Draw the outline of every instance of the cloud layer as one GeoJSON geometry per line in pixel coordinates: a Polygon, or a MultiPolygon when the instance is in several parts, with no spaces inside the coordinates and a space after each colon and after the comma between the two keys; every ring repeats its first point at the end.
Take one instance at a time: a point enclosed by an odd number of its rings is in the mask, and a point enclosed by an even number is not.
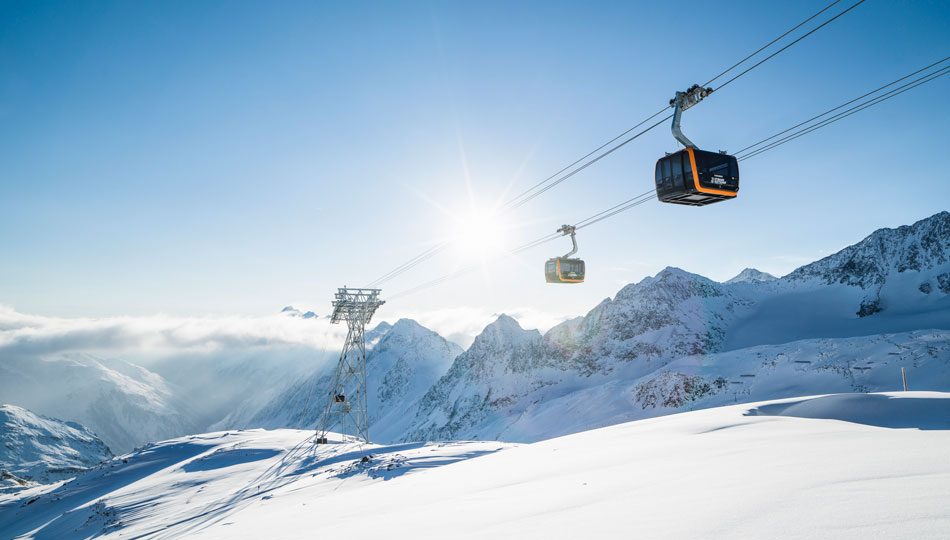
{"type": "Polygon", "coordinates": [[[102,354],[123,354],[146,358],[178,353],[210,353],[226,350],[250,350],[274,347],[305,347],[319,350],[340,348],[345,337],[346,327],[342,325],[330,325],[326,319],[305,319],[279,314],[263,317],[212,316],[204,317],[172,317],[160,315],[144,317],[72,318],[45,317],[20,313],[8,307],[0,306],[0,354],[35,355],[41,356],[69,352],[86,352],[102,354]]]}

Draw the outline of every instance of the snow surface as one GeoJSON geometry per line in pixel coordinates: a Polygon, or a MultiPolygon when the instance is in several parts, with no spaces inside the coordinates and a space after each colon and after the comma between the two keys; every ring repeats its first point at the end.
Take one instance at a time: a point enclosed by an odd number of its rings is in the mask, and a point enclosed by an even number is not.
{"type": "Polygon", "coordinates": [[[36,414],[17,406],[0,404],[0,490],[17,488],[34,483],[47,483],[70,478],[90,467],[111,458],[112,454],[103,442],[84,426],[71,422],[64,422],[36,414]]]}
{"type": "Polygon", "coordinates": [[[318,537],[507,538],[670,538],[787,539],[946,538],[950,523],[950,393],[911,392],[903,393],[826,395],[716,408],[627,423],[527,445],[480,442],[378,446],[337,443],[310,447],[311,433],[294,430],[223,432],[170,440],[112,460],[70,482],[0,496],[0,530],[14,538],[311,538],[318,537]]]}

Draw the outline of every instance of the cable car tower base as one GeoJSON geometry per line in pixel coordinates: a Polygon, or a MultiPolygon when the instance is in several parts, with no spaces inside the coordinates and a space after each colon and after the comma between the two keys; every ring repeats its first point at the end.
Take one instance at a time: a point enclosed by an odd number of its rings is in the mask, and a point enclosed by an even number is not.
{"type": "Polygon", "coordinates": [[[339,424],[339,431],[345,441],[348,436],[369,443],[365,355],[365,328],[378,308],[386,302],[379,299],[380,289],[348,288],[339,288],[332,304],[334,308],[330,323],[335,324],[345,320],[348,327],[347,337],[327,394],[326,403],[316,434],[316,444],[328,444],[327,434],[331,429],[339,424]]]}

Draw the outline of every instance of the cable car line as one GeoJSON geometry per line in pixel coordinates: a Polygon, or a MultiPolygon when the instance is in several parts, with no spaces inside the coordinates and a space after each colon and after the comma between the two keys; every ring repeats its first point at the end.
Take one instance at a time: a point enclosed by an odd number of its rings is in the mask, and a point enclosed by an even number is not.
{"type": "MultiPolygon", "coordinates": [[[[752,152],[740,159],[746,159],[762,153],[804,135],[880,103],[950,73],[950,65],[927,74],[904,85],[852,107],[816,125],[810,126],[765,147],[752,152]]],[[[651,190],[591,216],[578,222],[572,229],[576,230],[589,226],[652,200],[651,190]]],[[[481,264],[473,264],[449,274],[394,295],[390,298],[401,297],[442,283],[478,268],[481,264]]],[[[555,233],[526,244],[507,253],[510,256],[551,241],[562,235],[555,233]]],[[[944,62],[947,58],[893,82],[898,82],[944,62]]],[[[891,83],[879,89],[887,88],[895,83],[891,83]]],[[[862,97],[875,93],[871,92],[862,97]]],[[[844,105],[855,102],[853,100],[844,105]]],[[[840,106],[831,110],[838,110],[840,106]]]]}
{"type": "Polygon", "coordinates": [[[661,109],[644,120],[608,141],[579,159],[518,195],[505,204],[503,208],[510,206],[513,208],[519,207],[543,192],[566,179],[613,152],[613,151],[662,123],[665,119],[644,130],[603,155],[599,156],[590,162],[561,179],[557,180],[552,186],[547,187],[526,199],[518,201],[535,189],[545,184],[602,149],[606,147],[629,133],[638,127],[657,117],[669,108],[665,106],[661,109]]]}
{"type": "MultiPolygon", "coordinates": [[[[558,178],[562,174],[604,148],[615,142],[632,131],[660,115],[669,108],[665,106],[657,112],[545,179],[511,199],[502,207],[505,212],[518,208],[540,195],[570,178],[673,117],[674,113],[669,115],[562,176],[558,178]]],[[[450,242],[442,242],[405,262],[373,281],[370,286],[377,286],[398,276],[437,254],[448,246],[450,242]]],[[[721,89],[804,39],[866,1],[860,0],[849,7],[740,73],[719,86],[717,90],[721,89]]],[[[714,81],[769,47],[840,2],[840,0],[835,1],[721,73],[708,82],[714,81]]]]}
{"type": "Polygon", "coordinates": [[[700,86],[706,87],[716,80],[745,62],[756,55],[777,42],[813,19],[826,11],[841,1],[842,0],[834,0],[833,2],[821,10],[812,15],[791,29],[779,36],[733,65],[700,86]]]}
{"type": "MultiPolygon", "coordinates": [[[[583,160],[612,143],[636,128],[654,118],[670,107],[668,105],[638,124],[551,176],[520,194],[507,204],[513,204],[516,200],[515,209],[554,186],[566,180],[581,170],[594,163],[665,121],[673,117],[671,115],[667,117],[587,163],[576,170],[557,180],[552,184],[520,201],[529,192],[550,181],[583,160]]],[[[715,90],[719,90],[802,40],[867,0],[860,0],[842,12],[821,24],[782,48],[721,85],[715,90]]],[[[704,87],[743,63],[763,50],[777,42],[841,1],[836,0],[767,44],[702,85],[704,87]]]]}
{"type": "MultiPolygon", "coordinates": [[[[446,275],[395,294],[389,297],[390,300],[404,296],[437,285],[465,274],[480,267],[483,263],[479,262],[465,266],[446,275]]],[[[504,256],[509,256],[514,255],[526,250],[551,241],[561,237],[562,235],[558,233],[554,233],[545,236],[516,248],[505,253],[504,256]]]]}
{"type": "Polygon", "coordinates": [[[548,190],[568,179],[607,156],[673,117],[671,114],[662,119],[603,153],[576,169],[518,203],[514,208],[516,208],[524,204],[548,190]]]}
{"type": "Polygon", "coordinates": [[[804,128],[764,147],[756,150],[742,157],[740,161],[753,157],[805,135],[885,101],[950,73],[950,65],[924,76],[896,89],[850,108],[817,124],[804,128]]]}
{"type": "Polygon", "coordinates": [[[866,1],[867,0],[860,0],[837,15],[826,21],[793,41],[755,64],[749,68],[720,85],[716,90],[720,90],[772,58],[809,36],[820,29],[834,21],[866,1]]]}
{"type": "MultiPolygon", "coordinates": [[[[520,201],[517,200],[536,187],[542,185],[563,172],[640,126],[664,112],[668,107],[664,108],[599,147],[528,190],[510,200],[502,209],[506,212],[516,209],[541,194],[573,176],[671,118],[672,115],[666,117],[634,135],[602,154],[537,192],[520,201]]],[[[414,257],[370,283],[367,287],[376,287],[394,278],[433,256],[448,246],[451,242],[442,242],[414,257]]]]}
{"type": "Polygon", "coordinates": [[[805,121],[741,149],[734,153],[737,156],[751,149],[788,132],[805,125],[832,112],[836,111],[844,107],[874,94],[886,88],[942,63],[946,62],[950,57],[947,57],[941,60],[882,86],[874,90],[815,116],[805,121]]]}
{"type": "MultiPolygon", "coordinates": [[[[577,222],[574,229],[581,229],[608,218],[653,199],[654,190],[651,190],[577,222]]],[[[397,293],[390,296],[390,300],[404,296],[432,287],[470,272],[478,268],[483,264],[479,262],[468,265],[447,274],[406,290],[397,293]]],[[[562,237],[564,235],[558,232],[546,235],[506,252],[502,256],[512,256],[562,237]]]]}
{"type": "MultiPolygon", "coordinates": [[[[531,195],[531,191],[545,184],[607,146],[663,113],[669,107],[665,107],[623,132],[557,172],[511,199],[501,207],[504,214],[521,206],[556,185],[566,180],[625,145],[672,117],[669,116],[661,120],[623,142],[561,178],[554,183],[531,195]]],[[[401,264],[367,285],[369,287],[376,287],[394,278],[430,258],[450,245],[449,241],[444,241],[401,264]]]]}
{"type": "Polygon", "coordinates": [[[578,222],[574,225],[578,228],[582,228],[588,224],[586,223],[600,216],[618,208],[648,195],[651,195],[655,192],[652,189],[628,200],[620,203],[599,213],[578,222]]]}
{"type": "Polygon", "coordinates": [[[647,202],[655,199],[655,191],[651,189],[651,190],[642,195],[629,200],[614,207],[617,209],[610,213],[602,216],[595,219],[589,218],[576,226],[577,229],[581,229],[589,226],[647,202]]]}
{"type": "Polygon", "coordinates": [[[409,260],[383,275],[367,285],[368,288],[376,287],[389,280],[410,269],[420,263],[430,258],[449,245],[449,242],[444,241],[431,247],[409,260]]]}
{"type": "MultiPolygon", "coordinates": [[[[669,107],[665,107],[656,113],[602,145],[549,178],[510,200],[503,208],[503,212],[509,212],[519,207],[548,190],[568,179],[646,133],[672,117],[672,115],[667,116],[593,159],[537,192],[519,201],[517,200],[536,187],[543,184],[603,148],[627,134],[634,129],[653,119],[669,107]]],[[[367,287],[376,287],[394,278],[433,256],[448,246],[451,242],[442,242],[414,257],[370,283],[367,287]]]]}

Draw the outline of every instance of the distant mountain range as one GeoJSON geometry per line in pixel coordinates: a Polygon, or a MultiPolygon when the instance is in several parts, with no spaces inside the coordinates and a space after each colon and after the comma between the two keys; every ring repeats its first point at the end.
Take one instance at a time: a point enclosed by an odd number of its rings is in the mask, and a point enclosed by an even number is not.
{"type": "MultiPolygon", "coordinates": [[[[628,420],[727,403],[831,392],[887,391],[900,389],[900,368],[905,367],[912,390],[950,390],[950,213],[942,212],[909,226],[878,230],[860,242],[780,278],[749,268],[723,284],[673,267],[626,287],[582,316],[563,322],[543,334],[524,328],[504,314],[485,328],[466,351],[411,320],[380,324],[367,333],[371,437],[380,442],[457,438],[531,441],[628,420]]],[[[315,427],[325,399],[334,361],[304,370],[314,351],[300,349],[293,363],[283,358],[233,357],[210,363],[183,359],[156,364],[149,370],[123,361],[76,353],[51,359],[5,358],[0,363],[0,401],[24,406],[42,414],[82,422],[118,453],[147,442],[206,430],[257,427],[315,427]]],[[[284,315],[318,321],[322,317],[287,306],[284,315]]]]}
{"type": "MultiPolygon", "coordinates": [[[[399,412],[398,417],[375,422],[370,434],[379,441],[466,439],[532,441],[629,420],[726,403],[797,396],[825,392],[868,392],[900,389],[900,367],[907,368],[912,388],[950,391],[950,213],[943,212],[910,226],[879,230],[857,244],[780,278],[749,268],[723,284],[673,267],[626,287],[585,315],[562,323],[544,334],[524,328],[505,314],[484,329],[468,350],[454,359],[444,373],[413,404],[407,404],[432,375],[433,369],[396,403],[377,401],[378,407],[399,412]]],[[[304,389],[325,393],[329,372],[316,383],[312,380],[289,389],[254,416],[231,427],[313,427],[320,404],[311,404],[314,412],[298,421],[286,416],[288,410],[299,410],[304,389]]],[[[446,365],[452,350],[443,345],[435,356],[432,347],[407,338],[389,346],[385,334],[377,346],[403,358],[413,358],[416,366],[446,365]]],[[[375,362],[376,348],[368,356],[370,387],[384,393],[389,362],[375,362]]]]}

